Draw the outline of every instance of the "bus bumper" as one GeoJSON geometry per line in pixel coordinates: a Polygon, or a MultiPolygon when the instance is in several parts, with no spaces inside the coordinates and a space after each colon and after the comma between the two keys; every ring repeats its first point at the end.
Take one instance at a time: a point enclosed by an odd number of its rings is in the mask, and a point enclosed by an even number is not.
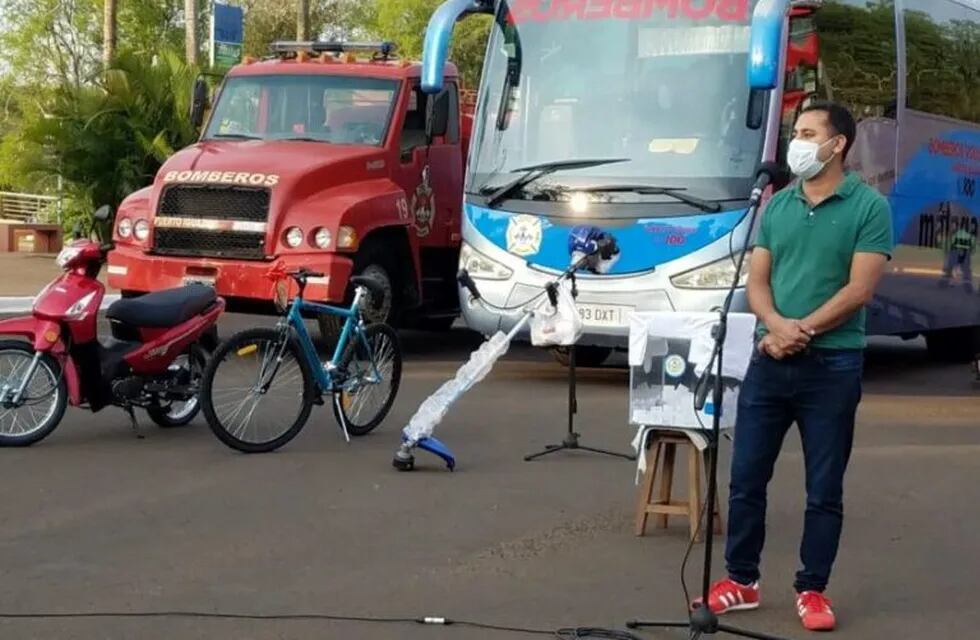
{"type": "MultiPolygon", "coordinates": [[[[581,277],[577,279],[578,296],[576,303],[584,324],[582,336],[577,344],[625,349],[628,345],[630,314],[634,312],[667,311],[681,311],[702,312],[722,307],[728,291],[715,289],[682,289],[672,286],[664,275],[651,273],[632,277],[581,277]]],[[[535,306],[544,300],[544,286],[555,278],[553,274],[527,270],[517,279],[498,281],[481,279],[475,281],[483,298],[494,305],[517,308],[505,313],[487,307],[479,301],[473,301],[467,289],[460,289],[460,301],[463,317],[468,327],[485,335],[490,335],[499,330],[507,332],[520,320],[527,306],[535,306]]],[[[732,312],[746,312],[748,308],[744,287],[734,293],[732,312]]],[[[515,337],[523,341],[529,341],[529,329],[525,329],[515,337]]]]}

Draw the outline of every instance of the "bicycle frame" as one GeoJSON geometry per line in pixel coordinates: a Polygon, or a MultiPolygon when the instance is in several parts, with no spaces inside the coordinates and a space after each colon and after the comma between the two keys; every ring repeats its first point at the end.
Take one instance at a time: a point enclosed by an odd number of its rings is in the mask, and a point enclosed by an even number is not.
{"type": "Polygon", "coordinates": [[[381,377],[374,361],[374,355],[366,339],[359,311],[359,306],[364,294],[359,287],[355,293],[353,303],[349,309],[306,301],[302,297],[302,293],[293,300],[283,322],[296,333],[304,357],[314,373],[314,377],[321,393],[332,393],[338,390],[334,377],[338,363],[350,339],[359,339],[371,358],[373,374],[378,382],[381,377]],[[346,318],[334,352],[329,362],[322,364],[303,319],[304,311],[319,315],[327,314],[346,318]]]}

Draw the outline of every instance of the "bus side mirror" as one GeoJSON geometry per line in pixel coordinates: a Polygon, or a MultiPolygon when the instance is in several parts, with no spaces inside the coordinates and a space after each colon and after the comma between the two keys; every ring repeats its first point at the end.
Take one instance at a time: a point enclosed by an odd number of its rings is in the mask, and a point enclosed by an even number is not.
{"type": "Polygon", "coordinates": [[[766,92],[758,89],[751,89],[750,96],[746,114],[746,120],[745,124],[748,129],[757,130],[761,128],[763,124],[766,110],[766,92]]]}
{"type": "Polygon", "coordinates": [[[756,6],[752,14],[747,74],[748,84],[751,89],[769,90],[777,88],[782,70],[780,62],[787,14],[790,7],[790,0],[761,0],[756,6]]]}
{"type": "Polygon", "coordinates": [[[209,92],[207,84],[204,79],[199,77],[195,81],[193,88],[190,110],[190,122],[195,129],[198,129],[202,126],[204,118],[204,113],[209,101],[209,92]]]}
{"type": "Polygon", "coordinates": [[[426,118],[426,134],[429,145],[435,138],[445,136],[448,130],[450,99],[448,90],[443,90],[434,97],[429,99],[427,107],[426,118]]]}

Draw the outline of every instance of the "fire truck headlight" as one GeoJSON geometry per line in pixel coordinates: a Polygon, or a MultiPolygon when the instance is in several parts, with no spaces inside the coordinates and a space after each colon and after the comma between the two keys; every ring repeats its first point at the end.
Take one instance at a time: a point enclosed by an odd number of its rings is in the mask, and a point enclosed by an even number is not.
{"type": "Polygon", "coordinates": [[[135,224],[133,228],[133,234],[136,239],[140,241],[144,241],[149,237],[150,231],[150,225],[148,221],[144,219],[140,219],[135,224]]]}
{"type": "Polygon", "coordinates": [[[122,218],[119,222],[117,228],[117,232],[120,238],[128,239],[132,234],[133,228],[133,224],[131,219],[127,218],[122,218]]]}
{"type": "Polygon", "coordinates": [[[358,248],[358,238],[355,228],[348,226],[341,226],[338,230],[337,248],[351,250],[358,248]]]}
{"type": "Polygon", "coordinates": [[[315,247],[322,249],[326,249],[330,247],[332,242],[332,236],[329,230],[321,227],[315,230],[313,239],[315,247]]]}
{"type": "Polygon", "coordinates": [[[286,245],[291,248],[297,248],[302,244],[304,237],[302,230],[298,227],[291,227],[286,230],[284,237],[286,245]]]}

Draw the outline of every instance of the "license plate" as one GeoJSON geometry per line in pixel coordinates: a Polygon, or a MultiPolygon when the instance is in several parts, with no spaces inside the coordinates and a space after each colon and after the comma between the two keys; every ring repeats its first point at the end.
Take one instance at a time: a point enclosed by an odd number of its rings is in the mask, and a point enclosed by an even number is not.
{"type": "Polygon", "coordinates": [[[630,307],[622,306],[587,304],[577,304],[579,315],[585,325],[593,326],[612,327],[619,327],[624,326],[627,322],[629,313],[632,309],[630,307]]]}
{"type": "Polygon", "coordinates": [[[214,288],[215,286],[215,278],[202,276],[185,276],[182,280],[182,284],[186,286],[194,284],[199,284],[208,286],[214,288]]]}

